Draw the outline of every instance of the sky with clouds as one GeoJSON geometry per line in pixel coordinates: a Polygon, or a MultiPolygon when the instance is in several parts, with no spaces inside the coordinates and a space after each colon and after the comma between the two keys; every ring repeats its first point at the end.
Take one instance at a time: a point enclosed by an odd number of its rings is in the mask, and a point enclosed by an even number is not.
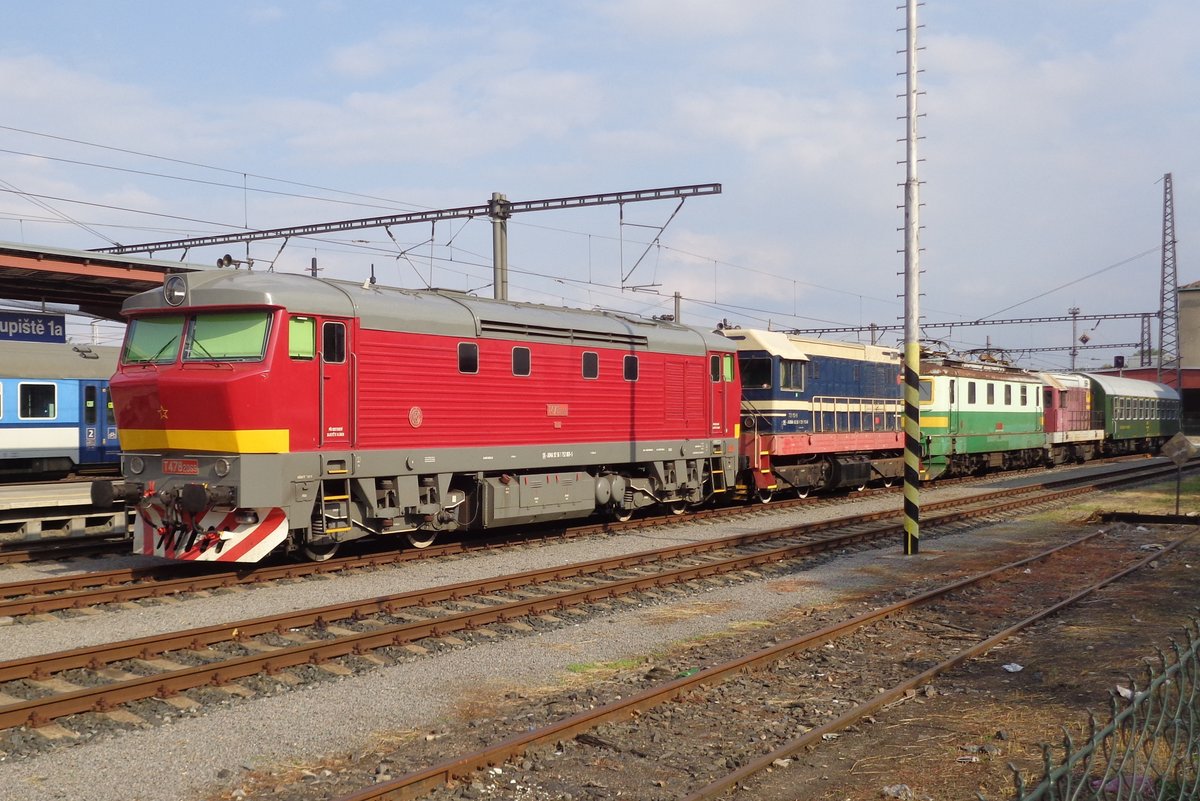
{"type": "MultiPolygon", "coordinates": [[[[81,249],[481,204],[497,191],[517,201],[720,182],[720,195],[665,201],[519,214],[509,222],[510,299],[670,314],[678,292],[684,322],[784,328],[898,324],[902,315],[904,16],[894,0],[577,0],[517,0],[507,3],[358,0],[176,3],[64,0],[9,7],[0,41],[0,240],[81,249]]],[[[920,7],[922,314],[930,322],[1085,314],[1154,312],[1159,306],[1164,173],[1173,175],[1179,283],[1200,280],[1195,232],[1200,208],[1200,58],[1195,43],[1200,5],[1189,0],[928,0],[920,7]]],[[[315,257],[326,276],[414,287],[429,285],[491,294],[491,223],[480,218],[341,234],[189,251],[188,260],[209,265],[225,251],[262,269],[305,272],[315,257]]],[[[1069,347],[1070,323],[937,329],[929,334],[956,347],[1069,347]]],[[[1094,344],[1133,343],[1140,337],[1138,320],[1079,323],[1094,344]]],[[[1098,366],[1125,350],[1080,351],[1079,367],[1098,366]]],[[[1066,366],[1068,354],[1025,355],[1026,366],[1066,366]]]]}

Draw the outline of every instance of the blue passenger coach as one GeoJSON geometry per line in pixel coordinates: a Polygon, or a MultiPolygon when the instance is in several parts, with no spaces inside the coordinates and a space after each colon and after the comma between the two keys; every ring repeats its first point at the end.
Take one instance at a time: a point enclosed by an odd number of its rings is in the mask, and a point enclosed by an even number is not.
{"type": "Polygon", "coordinates": [[[119,348],[70,344],[27,342],[1,342],[0,347],[0,477],[10,480],[59,476],[82,470],[116,469],[120,458],[118,434],[109,399],[108,380],[115,371],[119,348]]]}

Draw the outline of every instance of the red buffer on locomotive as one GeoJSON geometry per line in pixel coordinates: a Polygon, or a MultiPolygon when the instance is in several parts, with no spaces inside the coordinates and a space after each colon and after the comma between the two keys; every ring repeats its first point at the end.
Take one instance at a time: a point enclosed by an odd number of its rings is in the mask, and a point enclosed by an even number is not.
{"type": "Polygon", "coordinates": [[[404,535],[413,546],[426,547],[441,532],[583,517],[599,512],[620,520],[643,506],[664,505],[678,512],[732,490],[738,467],[739,387],[734,343],[710,331],[608,312],[575,310],[485,299],[447,291],[415,291],[273,273],[215,270],[170,276],[162,289],[131,297],[122,308],[130,323],[111,391],[123,444],[122,482],[93,485],[96,502],[123,497],[136,509],[135,552],[175,559],[254,562],[279,549],[327,559],[342,542],[362,537],[404,535]]]}

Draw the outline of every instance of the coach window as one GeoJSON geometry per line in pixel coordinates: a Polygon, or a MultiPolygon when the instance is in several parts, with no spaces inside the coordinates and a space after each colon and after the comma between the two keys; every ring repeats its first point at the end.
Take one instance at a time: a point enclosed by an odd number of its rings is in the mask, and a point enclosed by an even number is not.
{"type": "Polygon", "coordinates": [[[804,387],[804,362],[797,360],[781,359],[780,366],[781,371],[780,380],[780,385],[782,389],[797,391],[803,391],[804,387]]]}
{"type": "Polygon", "coordinates": [[[529,348],[519,346],[512,349],[512,373],[516,376],[529,376],[531,371],[531,353],[529,348]]]}
{"type": "Polygon", "coordinates": [[[1007,407],[1012,405],[1012,385],[1004,385],[1004,403],[1007,407]]]}
{"type": "Polygon", "coordinates": [[[919,402],[925,404],[931,403],[933,398],[933,392],[932,381],[929,379],[921,379],[919,382],[919,402]]]}
{"type": "Polygon", "coordinates": [[[344,323],[325,322],[322,329],[322,360],[326,363],[343,363],[346,359],[346,332],[344,323]]]}
{"type": "Polygon", "coordinates": [[[968,391],[967,396],[967,403],[973,406],[976,402],[976,382],[970,380],[967,384],[968,391]]]}
{"type": "Polygon", "coordinates": [[[763,357],[740,359],[741,375],[741,381],[743,388],[754,388],[769,389],[772,384],[771,380],[772,372],[772,359],[763,357]]]}
{"type": "Polygon", "coordinates": [[[986,404],[991,405],[995,403],[995,387],[993,383],[989,382],[986,385],[986,404]]]}
{"type": "Polygon", "coordinates": [[[94,426],[98,418],[97,395],[97,387],[93,386],[86,386],[84,396],[84,424],[88,426],[94,426]]]}
{"type": "Polygon", "coordinates": [[[956,387],[957,381],[953,379],[948,380],[949,390],[949,403],[950,407],[954,406],[956,398],[956,387]]]}
{"type": "Polygon", "coordinates": [[[1020,390],[1020,406],[1027,406],[1028,394],[1028,387],[1025,385],[1021,385],[1020,390]]]}
{"type": "Polygon", "coordinates": [[[599,375],[599,362],[598,353],[594,352],[584,352],[582,355],[582,374],[584,379],[597,379],[599,375]]]}
{"type": "Polygon", "coordinates": [[[638,380],[639,368],[638,357],[635,355],[625,355],[623,362],[623,374],[624,380],[632,382],[638,380]]]}
{"type": "Polygon", "coordinates": [[[310,317],[289,317],[288,342],[289,356],[294,359],[310,360],[315,358],[316,349],[315,344],[315,320],[310,317]]]}
{"type": "Polygon", "coordinates": [[[56,417],[56,386],[52,384],[20,384],[19,389],[19,419],[52,419],[56,417]]]}
{"type": "Polygon", "coordinates": [[[458,364],[458,369],[460,373],[467,374],[477,374],[479,371],[479,352],[477,343],[462,342],[457,344],[458,364]]]}

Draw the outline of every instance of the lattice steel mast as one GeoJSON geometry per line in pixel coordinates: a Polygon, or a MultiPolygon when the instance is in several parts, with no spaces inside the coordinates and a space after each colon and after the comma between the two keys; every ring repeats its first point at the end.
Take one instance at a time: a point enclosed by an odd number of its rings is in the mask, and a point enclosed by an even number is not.
{"type": "Polygon", "coordinates": [[[1177,389],[1181,388],[1181,365],[1178,328],[1179,318],[1176,261],[1176,245],[1173,206],[1172,173],[1166,173],[1164,180],[1161,289],[1159,323],[1160,327],[1159,338],[1160,349],[1157,377],[1159,382],[1173,382],[1177,389]]]}

